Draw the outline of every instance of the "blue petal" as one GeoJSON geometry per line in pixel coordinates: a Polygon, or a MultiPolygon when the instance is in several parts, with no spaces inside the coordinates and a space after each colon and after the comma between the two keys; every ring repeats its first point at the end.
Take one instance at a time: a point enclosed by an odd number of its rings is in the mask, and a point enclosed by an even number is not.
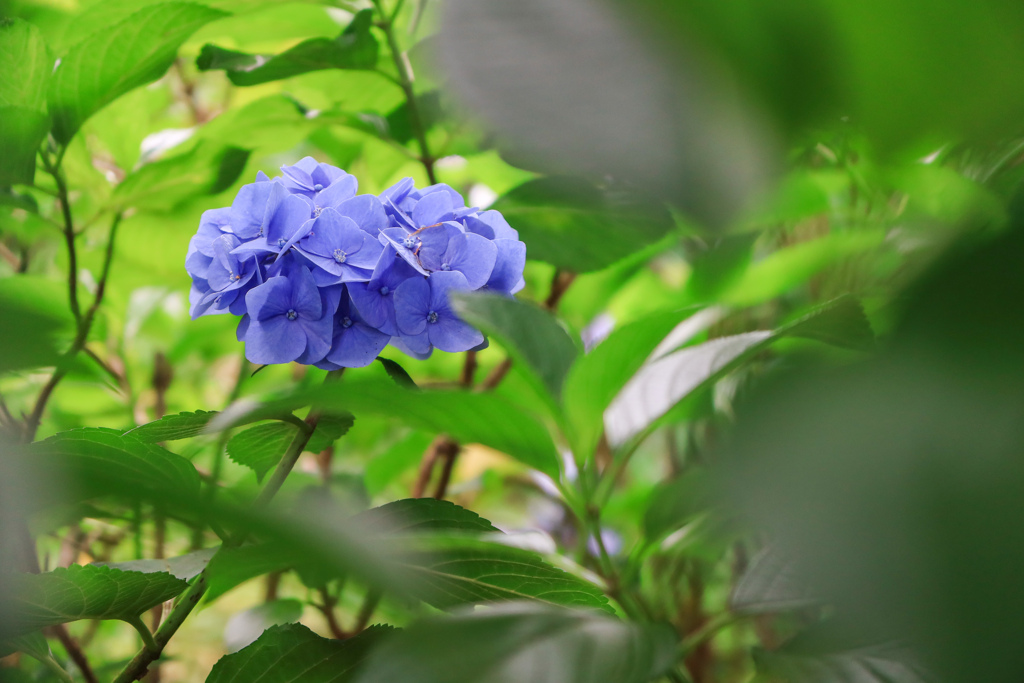
{"type": "Polygon", "coordinates": [[[493,235],[492,239],[508,239],[519,240],[518,232],[510,226],[501,213],[495,210],[487,210],[475,216],[469,216],[464,219],[464,223],[469,231],[488,237],[487,231],[493,235]]]}
{"type": "Polygon", "coordinates": [[[450,241],[454,238],[463,235],[460,231],[448,224],[440,225],[423,229],[417,235],[421,242],[418,253],[419,262],[428,270],[432,271],[441,270],[444,256],[448,249],[450,241]]]}
{"type": "Polygon", "coordinates": [[[421,334],[412,336],[405,335],[392,337],[390,344],[409,356],[421,360],[429,358],[433,350],[425,330],[421,334]]]}
{"type": "Polygon", "coordinates": [[[461,272],[467,280],[469,289],[478,289],[488,282],[494,268],[497,256],[497,249],[493,241],[472,233],[458,235],[450,241],[448,251],[445,255],[444,260],[450,270],[461,272]]]}
{"type": "Polygon", "coordinates": [[[427,330],[428,336],[432,345],[444,351],[455,353],[466,351],[478,346],[484,342],[484,337],[480,332],[449,312],[448,314],[440,315],[437,323],[428,325],[427,330]]]}
{"type": "Polygon", "coordinates": [[[272,277],[264,283],[253,288],[246,293],[245,302],[248,313],[257,321],[263,321],[273,317],[284,316],[291,307],[290,301],[292,286],[288,279],[284,277],[272,277]]]}
{"type": "Polygon", "coordinates": [[[497,257],[494,268],[486,284],[487,288],[495,291],[512,293],[516,285],[522,278],[526,256],[526,245],[520,241],[508,239],[498,239],[493,242],[497,250],[497,257]]]}
{"type": "Polygon", "coordinates": [[[383,229],[389,226],[388,217],[379,199],[372,195],[361,195],[345,200],[335,207],[339,213],[352,219],[364,231],[375,236],[383,229]]]}
{"type": "Polygon", "coordinates": [[[432,274],[429,279],[429,294],[428,309],[439,313],[451,309],[448,299],[450,291],[466,291],[470,289],[464,275],[456,271],[440,271],[432,274]]]}
{"type": "Polygon", "coordinates": [[[307,320],[320,320],[323,314],[323,305],[319,290],[309,269],[304,266],[300,266],[287,277],[291,282],[290,308],[294,310],[301,317],[307,320]]]}
{"type": "Polygon", "coordinates": [[[342,367],[364,367],[370,364],[389,342],[391,338],[388,334],[383,333],[364,323],[356,322],[346,329],[338,325],[331,350],[325,359],[342,367]]]}
{"type": "Polygon", "coordinates": [[[283,190],[279,182],[270,182],[258,182],[242,186],[231,205],[231,231],[242,240],[250,239],[258,235],[263,224],[266,210],[271,194],[275,188],[283,190]]]}
{"type": "Polygon", "coordinates": [[[396,324],[403,335],[420,335],[427,324],[427,316],[430,310],[431,288],[426,279],[412,278],[402,283],[397,289],[394,296],[394,303],[396,314],[396,324]]]}
{"type": "Polygon", "coordinates": [[[453,219],[453,205],[451,197],[445,192],[436,192],[426,196],[418,202],[413,209],[411,218],[418,228],[437,224],[453,219]]]}
{"type": "Polygon", "coordinates": [[[317,193],[313,200],[316,207],[321,208],[335,208],[347,200],[355,197],[358,185],[355,177],[346,173],[343,177],[329,185],[324,184],[324,189],[317,193]]]}
{"type": "Polygon", "coordinates": [[[422,267],[413,249],[409,249],[404,246],[404,240],[410,233],[402,228],[390,228],[380,232],[379,240],[386,246],[390,245],[401,258],[416,271],[426,277],[430,273],[422,267]]]}
{"type": "Polygon", "coordinates": [[[304,230],[309,228],[308,224],[311,217],[308,205],[300,198],[293,195],[286,196],[271,217],[264,233],[269,245],[278,249],[284,249],[288,243],[296,241],[304,230]]]}
{"type": "Polygon", "coordinates": [[[284,316],[275,316],[263,321],[251,320],[245,335],[245,351],[247,359],[254,363],[263,364],[274,364],[291,362],[298,358],[306,349],[307,341],[306,334],[301,325],[295,320],[289,320],[284,316]]]}

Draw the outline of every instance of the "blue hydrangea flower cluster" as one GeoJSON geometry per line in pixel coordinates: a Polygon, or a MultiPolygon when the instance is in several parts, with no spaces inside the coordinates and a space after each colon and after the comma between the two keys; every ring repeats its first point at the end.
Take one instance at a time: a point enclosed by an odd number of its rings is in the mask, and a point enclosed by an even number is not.
{"type": "Polygon", "coordinates": [[[450,291],[488,290],[510,296],[524,287],[525,245],[499,212],[466,207],[462,196],[444,183],[418,189],[408,177],[377,196],[359,193],[356,177],[308,156],[292,166],[282,166],[283,176],[271,178],[260,172],[255,182],[242,187],[231,206],[205,211],[186,257],[186,269],[192,278],[189,307],[193,319],[203,315],[229,313],[242,316],[237,333],[250,361],[261,364],[297,362],[331,370],[369,365],[388,343],[416,358],[427,358],[435,348],[456,353],[481,346],[484,336],[456,315],[448,301],[450,291]]]}

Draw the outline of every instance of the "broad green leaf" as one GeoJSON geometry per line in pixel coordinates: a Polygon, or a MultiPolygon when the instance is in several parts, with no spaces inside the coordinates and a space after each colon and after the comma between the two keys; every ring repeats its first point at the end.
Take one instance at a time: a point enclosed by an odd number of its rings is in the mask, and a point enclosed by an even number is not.
{"type": "Polygon", "coordinates": [[[356,683],[377,683],[406,680],[424,683],[640,683],[654,679],[674,663],[676,638],[672,630],[666,626],[632,624],[587,611],[561,609],[531,604],[512,604],[474,613],[423,619],[391,637],[372,653],[356,683]]]}
{"type": "Polygon", "coordinates": [[[273,422],[249,428],[234,435],[227,443],[227,452],[232,460],[251,469],[256,473],[257,481],[262,481],[263,477],[279,462],[297,433],[297,428],[292,424],[281,422],[273,422]]]}
{"type": "MultiPolygon", "coordinates": [[[[581,458],[589,455],[597,445],[604,428],[602,416],[607,407],[623,387],[664,339],[678,326],[686,325],[692,329],[690,336],[699,332],[715,320],[707,314],[697,313],[691,309],[655,314],[629,324],[615,331],[589,353],[579,357],[570,369],[565,382],[563,404],[573,435],[574,447],[581,458]]],[[[686,342],[686,335],[677,335],[680,343],[686,342]]]]}
{"type": "Polygon", "coordinates": [[[130,436],[147,443],[153,443],[191,438],[203,433],[206,426],[218,413],[205,411],[194,411],[165,416],[157,420],[134,428],[125,432],[125,436],[130,436]]]}
{"type": "Polygon", "coordinates": [[[200,70],[222,69],[226,71],[231,82],[239,86],[249,86],[287,78],[312,71],[327,69],[374,69],[377,63],[378,45],[370,30],[373,22],[373,10],[367,9],[357,13],[347,28],[336,39],[320,38],[309,39],[278,55],[255,55],[229,50],[208,44],[203,47],[196,63],[200,70]]]}
{"type": "MultiPolygon", "coordinates": [[[[114,430],[95,428],[83,428],[60,433],[43,441],[28,446],[30,456],[41,469],[60,475],[64,484],[82,499],[108,495],[127,500],[148,499],[163,506],[185,505],[199,494],[200,480],[194,466],[182,456],[170,452],[154,444],[146,443],[114,430]]],[[[70,491],[64,490],[64,496],[70,495],[70,491]]]]}
{"type": "Polygon", "coordinates": [[[495,294],[473,294],[465,293],[451,296],[451,303],[460,316],[486,334],[495,337],[509,352],[517,362],[530,369],[530,375],[544,395],[550,396],[556,402],[560,397],[565,376],[578,353],[577,349],[571,338],[551,314],[533,305],[495,294]]]}
{"type": "Polygon", "coordinates": [[[227,655],[216,663],[205,683],[340,683],[354,682],[356,672],[374,647],[393,630],[387,626],[373,626],[355,637],[344,641],[327,639],[319,636],[300,624],[289,624],[269,628],[253,643],[238,652],[227,655]]]}
{"type": "Polygon", "coordinates": [[[448,501],[429,498],[411,498],[396,501],[368,510],[355,516],[351,521],[374,533],[402,533],[456,531],[483,533],[499,531],[489,522],[473,512],[448,501]]]}
{"type": "Polygon", "coordinates": [[[54,123],[53,133],[58,142],[66,144],[91,115],[124,93],[159,78],[173,62],[178,48],[197,28],[213,20],[224,17],[227,13],[197,4],[185,2],[168,2],[147,6],[74,45],[62,56],[60,64],[51,78],[48,91],[49,110],[54,123]]]}
{"type": "Polygon", "coordinates": [[[11,638],[7,640],[0,641],[0,658],[5,657],[14,652],[22,652],[40,661],[44,661],[53,655],[52,654],[46,639],[41,631],[34,632],[11,638]]]}
{"type": "Polygon", "coordinates": [[[242,420],[270,416],[305,405],[312,405],[328,410],[381,415],[400,419],[410,426],[435,433],[447,433],[462,443],[480,443],[505,453],[532,467],[553,476],[558,476],[560,460],[550,435],[537,418],[498,396],[458,390],[414,391],[396,386],[391,382],[360,378],[299,391],[285,397],[256,406],[247,405],[228,410],[215,425],[223,429],[242,420]]]}
{"type": "Polygon", "coordinates": [[[787,336],[805,337],[848,348],[866,350],[873,342],[873,334],[860,306],[852,297],[842,297],[817,308],[801,318],[774,331],[756,331],[714,339],[698,345],[681,349],[644,365],[619,393],[604,414],[605,426],[610,444],[618,446],[647,429],[688,395],[708,386],[780,338],[787,336]]]}
{"type": "Polygon", "coordinates": [[[418,580],[417,594],[424,602],[441,609],[451,609],[470,604],[527,600],[561,606],[613,612],[600,588],[547,563],[531,551],[473,539],[437,537],[410,541],[411,550],[400,554],[396,561],[418,580]]]}
{"type": "Polygon", "coordinates": [[[316,429],[307,444],[305,450],[316,453],[323,451],[348,432],[354,424],[354,417],[350,414],[342,415],[322,415],[319,419],[316,429]]]}
{"type": "Polygon", "coordinates": [[[580,179],[564,177],[549,177],[529,181],[517,187],[499,199],[491,208],[500,211],[528,246],[528,258],[547,262],[574,272],[585,272],[604,268],[664,236],[674,226],[669,213],[655,201],[623,192],[605,192],[580,179]]]}
{"type": "Polygon", "coordinates": [[[0,122],[0,157],[4,160],[0,167],[0,186],[17,183],[32,184],[34,178],[36,153],[49,128],[49,120],[46,114],[45,90],[53,66],[43,39],[35,26],[19,19],[0,18],[0,122]]]}
{"type": "Polygon", "coordinates": [[[10,590],[3,613],[14,623],[14,632],[26,633],[50,626],[83,619],[113,619],[130,621],[149,609],[178,595],[187,588],[188,583],[165,573],[149,573],[122,571],[107,567],[73,565],[68,568],[59,568],[51,572],[36,574],[19,574],[9,578],[6,583],[10,590]]]}
{"type": "Polygon", "coordinates": [[[791,560],[771,546],[761,551],[751,562],[734,589],[730,599],[730,607],[735,613],[748,614],[771,613],[803,608],[821,603],[808,588],[806,580],[802,579],[791,560]]]}
{"type": "Polygon", "coordinates": [[[18,321],[17,325],[0,325],[0,348],[3,352],[0,356],[0,373],[56,364],[60,356],[57,349],[59,333],[66,330],[66,321],[39,301],[33,301],[24,295],[31,294],[31,281],[16,276],[0,280],[0,319],[18,321]]]}
{"type": "Polygon", "coordinates": [[[111,200],[119,206],[159,211],[168,211],[189,200],[204,194],[216,194],[232,186],[245,166],[249,155],[247,150],[229,146],[223,147],[210,142],[201,141],[193,149],[186,153],[147,164],[130,174],[117,187],[111,200]]]}
{"type": "Polygon", "coordinates": [[[209,563],[212,557],[220,550],[219,546],[196,551],[180,556],[163,559],[146,559],[114,563],[95,562],[92,566],[107,566],[117,570],[147,573],[162,572],[186,581],[190,580],[203,571],[209,563]]]}

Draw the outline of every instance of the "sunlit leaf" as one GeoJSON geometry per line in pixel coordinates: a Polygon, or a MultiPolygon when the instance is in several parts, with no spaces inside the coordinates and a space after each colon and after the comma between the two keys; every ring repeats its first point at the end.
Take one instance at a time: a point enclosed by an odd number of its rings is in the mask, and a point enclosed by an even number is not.
{"type": "Polygon", "coordinates": [[[354,416],[349,414],[341,415],[323,415],[319,418],[315,431],[306,445],[305,450],[316,453],[323,451],[348,432],[354,424],[354,416]]]}
{"type": "Polygon", "coordinates": [[[163,559],[145,559],[114,563],[94,562],[91,566],[105,566],[122,571],[129,571],[147,573],[161,572],[169,574],[179,579],[187,581],[192,579],[205,569],[213,556],[220,550],[219,546],[196,551],[180,556],[163,559]]]}
{"type": "Polygon", "coordinates": [[[125,434],[147,443],[153,443],[191,438],[201,434],[210,420],[219,413],[207,411],[194,411],[165,416],[155,421],[128,430],[125,434]]]}
{"type": "Polygon", "coordinates": [[[49,121],[45,109],[45,91],[52,67],[52,61],[39,31],[35,26],[19,19],[2,18],[0,22],[0,118],[3,122],[0,132],[0,154],[4,160],[0,167],[0,185],[19,183],[31,184],[34,178],[36,153],[49,127],[49,121]]]}

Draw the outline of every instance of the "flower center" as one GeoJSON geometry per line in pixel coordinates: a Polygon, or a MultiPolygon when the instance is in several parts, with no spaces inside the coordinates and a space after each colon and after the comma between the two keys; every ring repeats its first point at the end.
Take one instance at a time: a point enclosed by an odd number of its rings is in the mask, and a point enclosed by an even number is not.
{"type": "Polygon", "coordinates": [[[404,238],[403,242],[403,246],[408,249],[413,249],[416,245],[416,239],[411,235],[404,238]]]}
{"type": "Polygon", "coordinates": [[[280,238],[278,241],[278,247],[280,248],[284,247],[287,242],[284,238],[280,238]]]}
{"type": "Polygon", "coordinates": [[[289,309],[286,314],[287,319],[290,320],[295,320],[297,317],[297,312],[293,309],[289,309]]]}
{"type": "Polygon", "coordinates": [[[391,289],[387,286],[385,285],[380,288],[379,292],[382,296],[386,296],[389,294],[390,290],[391,289]]]}
{"type": "Polygon", "coordinates": [[[341,323],[342,327],[346,329],[352,326],[353,322],[348,316],[346,316],[342,318],[341,323]]]}
{"type": "Polygon", "coordinates": [[[427,321],[432,324],[438,322],[438,314],[434,311],[430,311],[427,316],[427,321]]]}
{"type": "Polygon", "coordinates": [[[317,192],[319,192],[323,189],[323,185],[319,183],[315,184],[313,189],[317,192]]]}
{"type": "Polygon", "coordinates": [[[315,218],[320,216],[323,210],[323,207],[317,206],[315,206],[314,209],[313,217],[315,218]]]}
{"type": "Polygon", "coordinates": [[[340,264],[344,264],[347,258],[347,254],[342,249],[338,248],[333,251],[333,257],[336,262],[340,264]]]}
{"type": "Polygon", "coordinates": [[[450,271],[450,265],[447,263],[443,263],[441,266],[441,270],[444,271],[450,271]]]}

